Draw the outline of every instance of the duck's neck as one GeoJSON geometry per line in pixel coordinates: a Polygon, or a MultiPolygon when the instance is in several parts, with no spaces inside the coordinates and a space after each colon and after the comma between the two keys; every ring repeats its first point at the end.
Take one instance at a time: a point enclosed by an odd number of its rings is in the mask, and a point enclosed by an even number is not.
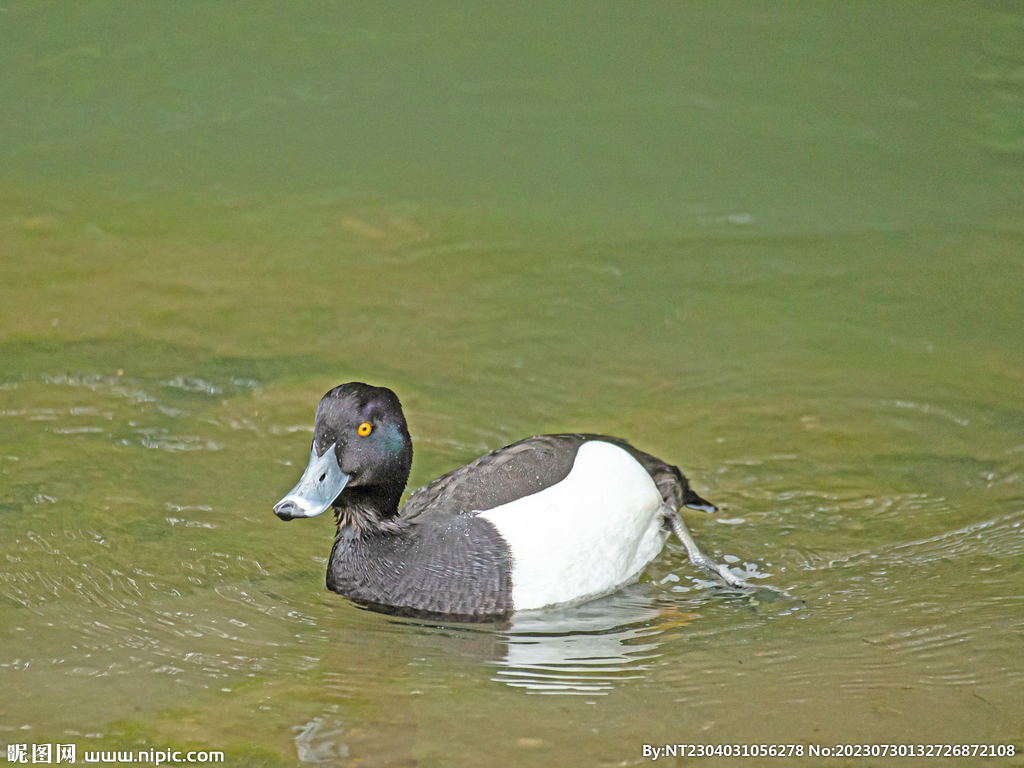
{"type": "Polygon", "coordinates": [[[410,523],[398,515],[398,503],[403,489],[376,486],[369,488],[349,488],[333,503],[339,541],[363,538],[377,534],[397,534],[407,529],[410,523]]]}

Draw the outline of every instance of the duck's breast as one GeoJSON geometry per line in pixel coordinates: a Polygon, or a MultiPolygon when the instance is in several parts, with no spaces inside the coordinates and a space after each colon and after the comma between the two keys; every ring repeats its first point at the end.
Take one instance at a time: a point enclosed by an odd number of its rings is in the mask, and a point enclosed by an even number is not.
{"type": "Polygon", "coordinates": [[[662,524],[663,499],[650,475],[628,452],[610,443],[592,439],[579,446],[571,471],[563,480],[539,492],[478,514],[491,523],[508,546],[512,557],[512,593],[515,610],[525,610],[574,601],[609,592],[638,577],[643,568],[658,555],[667,536],[662,524]]]}

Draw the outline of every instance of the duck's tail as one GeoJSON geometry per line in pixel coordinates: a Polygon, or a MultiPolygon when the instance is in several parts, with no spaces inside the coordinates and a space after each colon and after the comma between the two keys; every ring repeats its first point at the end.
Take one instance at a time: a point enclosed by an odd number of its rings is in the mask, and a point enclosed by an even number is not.
{"type": "Polygon", "coordinates": [[[677,511],[684,506],[712,513],[718,511],[715,506],[697,494],[691,487],[688,480],[679,468],[653,456],[637,449],[626,441],[616,438],[602,437],[601,439],[619,446],[631,454],[645,469],[654,481],[667,507],[673,511],[677,511]]]}

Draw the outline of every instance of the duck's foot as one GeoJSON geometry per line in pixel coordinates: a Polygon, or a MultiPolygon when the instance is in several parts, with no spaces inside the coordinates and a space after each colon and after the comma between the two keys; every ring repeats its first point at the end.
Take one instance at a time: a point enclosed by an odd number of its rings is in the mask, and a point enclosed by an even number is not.
{"type": "Polygon", "coordinates": [[[722,581],[728,586],[745,591],[757,591],[764,588],[760,585],[754,585],[730,571],[726,566],[717,564],[701,551],[678,513],[665,507],[665,517],[673,531],[686,548],[691,563],[710,575],[722,581]]]}

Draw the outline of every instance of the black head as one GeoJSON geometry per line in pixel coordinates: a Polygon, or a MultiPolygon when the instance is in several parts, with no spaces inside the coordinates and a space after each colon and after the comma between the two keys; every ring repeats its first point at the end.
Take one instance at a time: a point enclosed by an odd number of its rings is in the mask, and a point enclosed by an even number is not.
{"type": "Polygon", "coordinates": [[[353,382],[334,387],[322,399],[316,411],[314,427],[314,449],[320,455],[334,443],[339,466],[350,478],[339,502],[352,491],[373,492],[374,497],[385,491],[386,498],[394,500],[394,510],[378,510],[382,512],[397,512],[397,503],[407,482],[412,462],[412,443],[399,399],[391,389],[353,382]]]}
{"type": "Polygon", "coordinates": [[[315,416],[313,445],[309,465],[298,485],[275,508],[275,513],[283,519],[315,516],[330,506],[340,509],[355,507],[372,511],[382,518],[397,514],[399,500],[407,482],[412,462],[412,443],[398,397],[390,389],[353,382],[335,387],[322,398],[315,416]],[[334,445],[333,457],[326,453],[334,445]],[[336,461],[337,467],[331,466],[330,461],[336,461]]]}

